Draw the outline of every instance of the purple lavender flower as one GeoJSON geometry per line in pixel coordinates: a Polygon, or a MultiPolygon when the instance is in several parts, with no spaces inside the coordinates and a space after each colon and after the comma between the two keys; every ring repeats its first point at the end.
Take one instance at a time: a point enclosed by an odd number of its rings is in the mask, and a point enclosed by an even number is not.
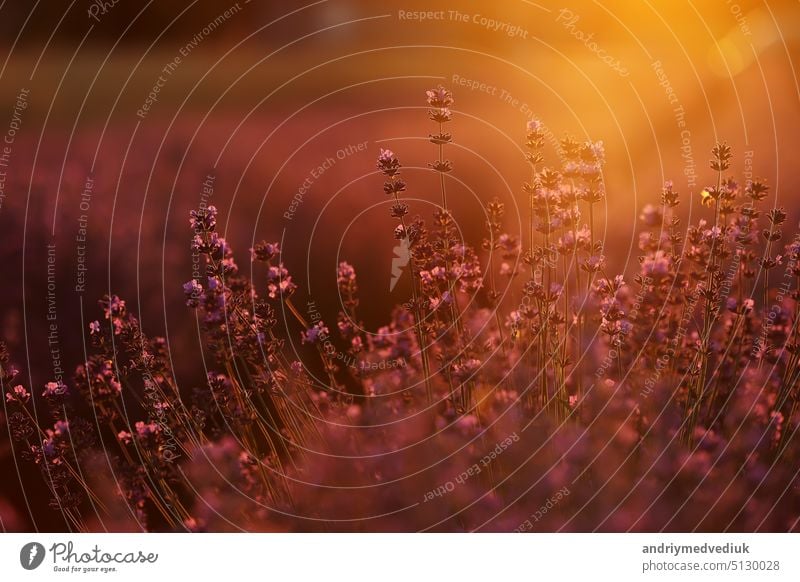
{"type": "Polygon", "coordinates": [[[671,269],[671,263],[665,252],[661,250],[654,252],[653,255],[646,257],[642,263],[642,273],[647,276],[660,279],[669,276],[671,269]]]}
{"type": "Polygon", "coordinates": [[[251,249],[251,254],[252,260],[264,262],[269,262],[274,258],[279,256],[281,251],[278,243],[268,243],[264,241],[257,244],[251,249]]]}
{"type": "Polygon", "coordinates": [[[141,439],[146,439],[155,435],[160,432],[160,427],[155,423],[146,423],[142,421],[135,422],[135,429],[137,437],[141,439]]]}
{"type": "Polygon", "coordinates": [[[544,125],[540,120],[536,119],[532,119],[527,122],[526,127],[528,132],[537,133],[537,134],[543,131],[544,125]]]}
{"type": "Polygon", "coordinates": [[[12,388],[12,390],[6,393],[6,401],[9,403],[13,402],[17,402],[21,404],[26,404],[30,399],[30,394],[23,386],[19,385],[12,388]]]}
{"type": "Polygon", "coordinates": [[[453,100],[452,93],[441,85],[439,85],[434,89],[426,91],[427,100],[429,105],[434,108],[446,108],[453,104],[453,100]]]}
{"type": "Polygon", "coordinates": [[[662,216],[661,208],[651,204],[647,204],[643,209],[639,217],[642,222],[648,227],[656,227],[661,224],[662,216]]]}
{"type": "Polygon", "coordinates": [[[58,397],[64,395],[67,391],[67,386],[60,382],[54,382],[52,381],[45,384],[44,390],[42,394],[43,397],[53,398],[58,397]]]}
{"type": "Polygon", "coordinates": [[[217,211],[215,206],[211,205],[204,209],[194,210],[190,211],[190,226],[196,233],[203,232],[209,232],[215,230],[216,225],[217,211]]]}
{"type": "Polygon", "coordinates": [[[304,343],[315,344],[323,342],[329,337],[329,330],[321,320],[302,333],[302,342],[304,343]]]}
{"type": "Polygon", "coordinates": [[[393,151],[381,148],[377,161],[377,168],[385,175],[390,178],[398,174],[401,166],[393,151]]]}
{"type": "Polygon", "coordinates": [[[337,271],[337,282],[340,287],[345,287],[355,282],[356,278],[355,268],[347,262],[340,262],[337,271]]]}
{"type": "Polygon", "coordinates": [[[186,305],[189,307],[194,308],[198,307],[200,298],[203,292],[202,286],[194,278],[183,285],[183,289],[186,301],[186,305]]]}
{"type": "Polygon", "coordinates": [[[272,299],[284,298],[292,295],[298,287],[292,281],[292,277],[288,274],[288,270],[281,263],[277,265],[271,265],[268,270],[267,277],[268,296],[272,299]]]}

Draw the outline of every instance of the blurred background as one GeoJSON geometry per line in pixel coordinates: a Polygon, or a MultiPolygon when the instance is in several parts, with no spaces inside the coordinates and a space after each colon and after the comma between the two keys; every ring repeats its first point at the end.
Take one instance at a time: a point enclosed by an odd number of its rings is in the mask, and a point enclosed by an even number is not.
{"type": "MultiPolygon", "coordinates": [[[[769,204],[788,207],[792,226],[798,221],[796,136],[800,127],[800,93],[796,68],[800,38],[800,11],[796,1],[527,1],[367,2],[340,0],[288,3],[261,1],[8,0],[0,4],[0,246],[4,265],[0,309],[3,336],[26,384],[37,390],[53,378],[53,361],[48,348],[48,311],[55,301],[59,347],[67,377],[84,358],[83,343],[88,322],[101,316],[96,300],[109,291],[125,298],[149,335],[167,336],[181,384],[190,388],[203,378],[194,314],[184,306],[181,284],[193,277],[188,212],[205,200],[220,208],[220,227],[236,252],[240,269],[249,270],[249,248],[260,239],[282,241],[285,262],[299,285],[300,304],[312,296],[331,321],[339,308],[334,270],[341,259],[352,262],[360,276],[363,316],[369,330],[384,324],[388,307],[408,300],[407,280],[390,290],[394,226],[374,163],[381,147],[392,149],[404,165],[412,211],[428,217],[439,200],[438,179],[426,165],[437,155],[426,136],[437,129],[427,118],[425,90],[441,84],[454,92],[449,200],[464,237],[476,245],[483,235],[484,203],[496,195],[506,203],[507,230],[527,233],[522,185],[530,173],[524,158],[525,123],[535,116],[548,128],[547,163],[558,167],[557,142],[566,135],[605,143],[607,204],[597,219],[614,273],[636,265],[636,223],[641,206],[658,202],[663,181],[671,179],[683,197],[685,217],[695,221],[711,212],[700,205],[700,190],[716,179],[708,167],[709,151],[718,139],[733,146],[735,171],[742,181],[760,175],[771,185],[769,204]],[[48,245],[55,245],[52,287],[48,290],[48,245]]],[[[37,477],[21,465],[22,476],[0,482],[0,514],[3,529],[30,529],[24,498],[36,493],[37,477]]],[[[6,475],[17,474],[7,435],[0,430],[0,466],[6,475]]]]}

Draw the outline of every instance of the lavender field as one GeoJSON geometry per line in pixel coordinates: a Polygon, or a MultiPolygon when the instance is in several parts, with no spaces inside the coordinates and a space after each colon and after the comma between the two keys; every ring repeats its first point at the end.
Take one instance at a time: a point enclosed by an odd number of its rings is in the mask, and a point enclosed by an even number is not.
{"type": "MultiPolygon", "coordinates": [[[[703,9],[686,23],[666,4],[651,10],[676,27],[619,39],[602,31],[620,21],[592,3],[476,11],[475,7],[374,6],[344,1],[306,9],[202,2],[196,7],[155,7],[142,18],[123,5],[74,12],[65,6],[25,25],[26,9],[0,5],[23,39],[7,43],[0,103],[0,248],[6,267],[0,302],[0,469],[0,532],[798,532],[800,525],[800,216],[794,141],[798,130],[797,27],[776,22],[794,11],[757,2],[703,9]],[[709,39],[697,41],[696,23],[708,24],[709,39]]],[[[618,9],[624,21],[655,16],[643,8],[618,9]]]]}

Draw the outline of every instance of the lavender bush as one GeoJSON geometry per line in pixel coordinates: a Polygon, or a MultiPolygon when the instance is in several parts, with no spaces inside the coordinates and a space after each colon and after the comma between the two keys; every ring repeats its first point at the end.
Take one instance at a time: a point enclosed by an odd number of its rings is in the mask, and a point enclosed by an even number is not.
{"type": "Polygon", "coordinates": [[[514,531],[797,530],[800,513],[798,426],[800,237],[786,228],[786,211],[765,205],[768,187],[758,179],[740,185],[730,173],[731,149],[723,143],[713,147],[708,186],[699,195],[705,215],[684,229],[677,208],[688,199],[670,184],[640,214],[638,263],[612,274],[594,223],[605,199],[603,143],[562,139],[558,163],[547,165],[543,124],[528,122],[525,143],[531,180],[523,185],[528,221],[522,234],[507,233],[502,201],[485,200],[485,237],[478,241],[461,240],[447,200],[447,175],[455,169],[445,156],[453,95],[441,86],[427,92],[435,157],[429,166],[439,177],[441,203],[428,219],[412,214],[399,156],[381,149],[376,164],[391,206],[385,229],[407,253],[411,300],[388,314],[386,325],[368,334],[359,316],[358,274],[348,262],[338,264],[339,314],[321,314],[285,266],[279,243],[261,242],[250,249],[252,279],[237,266],[232,249],[216,229],[218,209],[208,205],[191,213],[192,250],[203,258],[206,276],[183,285],[187,307],[195,311],[205,339],[206,384],[187,394],[178,389],[165,339],[147,337],[120,297],[106,296],[100,303],[103,317],[91,323],[92,355],[76,369],[71,383],[24,387],[5,347],[0,348],[0,373],[8,422],[18,455],[38,469],[69,530],[228,531],[514,531]],[[307,362],[290,357],[287,338],[311,347],[316,356],[307,362]]]}

